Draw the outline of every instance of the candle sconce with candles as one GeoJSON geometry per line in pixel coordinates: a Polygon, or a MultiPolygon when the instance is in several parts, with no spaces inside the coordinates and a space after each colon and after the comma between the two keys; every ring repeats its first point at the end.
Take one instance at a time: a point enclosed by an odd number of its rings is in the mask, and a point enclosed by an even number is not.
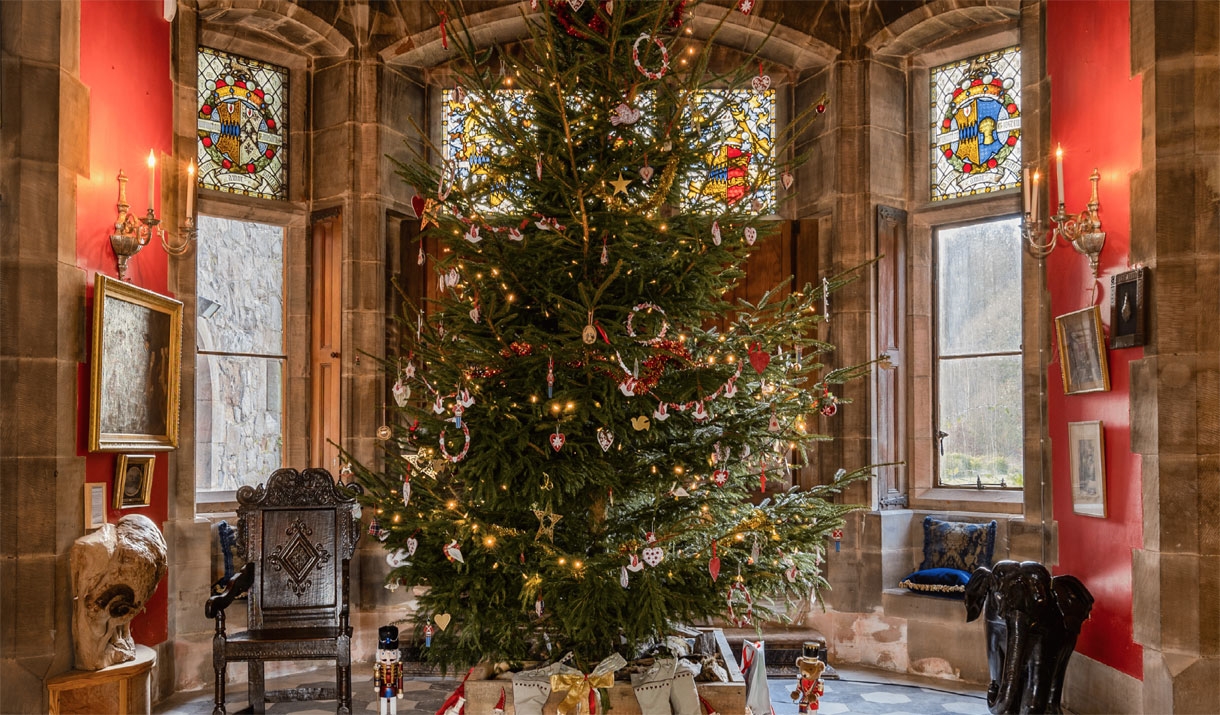
{"type": "Polygon", "coordinates": [[[1056,163],[1058,186],[1058,211],[1048,219],[1055,224],[1049,240],[1041,241],[1047,230],[1038,216],[1039,196],[1038,181],[1039,175],[1035,172],[1032,187],[1033,199],[1030,198],[1030,188],[1025,189],[1025,219],[1022,224],[1022,233],[1028,252],[1035,258],[1045,258],[1056,246],[1060,236],[1067,240],[1078,253],[1088,256],[1095,280],[1098,274],[1100,253],[1104,245],[1106,234],[1101,228],[1099,213],[1098,186],[1100,175],[1096,168],[1091,175],[1091,195],[1084,211],[1070,215],[1065,210],[1062,158],[1062,148],[1056,148],[1056,163]]]}
{"type": "Polygon", "coordinates": [[[193,160],[188,166],[187,198],[184,223],[179,227],[180,240],[177,244],[169,241],[164,231],[161,236],[162,246],[166,253],[175,256],[182,256],[189,250],[197,236],[197,227],[194,212],[196,185],[196,166],[193,160]]]}
{"type": "Polygon", "coordinates": [[[148,203],[149,207],[145,216],[138,217],[131,212],[126,193],[128,178],[121,169],[118,174],[119,192],[117,205],[118,215],[110,239],[117,261],[118,276],[120,280],[126,280],[127,265],[130,258],[140,251],[150,240],[153,233],[159,233],[164,241],[164,231],[158,228],[160,220],[156,218],[153,206],[156,162],[154,154],[150,151],[148,159],[149,177],[148,203]]]}

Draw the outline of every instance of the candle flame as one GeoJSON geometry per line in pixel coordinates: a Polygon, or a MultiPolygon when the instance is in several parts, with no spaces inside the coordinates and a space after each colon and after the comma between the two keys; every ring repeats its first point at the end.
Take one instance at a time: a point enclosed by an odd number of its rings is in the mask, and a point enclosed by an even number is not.
{"type": "Polygon", "coordinates": [[[147,161],[147,166],[151,169],[155,168],[156,163],[156,159],[153,150],[150,150],[147,161]]]}
{"type": "Polygon", "coordinates": [[[196,172],[196,166],[193,160],[188,166],[188,175],[193,178],[196,172]]]}
{"type": "Polygon", "coordinates": [[[1061,158],[1063,154],[1062,148],[1061,145],[1057,145],[1056,152],[1056,158],[1061,158]]]}

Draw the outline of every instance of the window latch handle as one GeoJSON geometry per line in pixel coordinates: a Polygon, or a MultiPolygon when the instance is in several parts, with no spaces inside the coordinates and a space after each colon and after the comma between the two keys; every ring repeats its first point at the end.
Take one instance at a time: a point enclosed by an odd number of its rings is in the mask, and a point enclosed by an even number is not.
{"type": "Polygon", "coordinates": [[[938,430],[936,437],[938,445],[940,457],[944,455],[944,448],[943,443],[945,438],[950,434],[942,430],[938,430]]]}

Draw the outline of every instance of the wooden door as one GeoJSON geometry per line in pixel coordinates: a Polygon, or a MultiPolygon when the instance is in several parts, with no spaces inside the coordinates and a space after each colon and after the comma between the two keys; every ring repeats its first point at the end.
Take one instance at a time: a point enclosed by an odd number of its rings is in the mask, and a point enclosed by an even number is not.
{"type": "Polygon", "coordinates": [[[310,420],[311,462],[330,471],[334,476],[339,472],[340,416],[342,335],[341,326],[342,304],[342,218],[338,209],[313,215],[311,230],[311,361],[311,403],[310,420]]]}
{"type": "MultiPolygon", "coordinates": [[[[874,461],[878,463],[902,462],[905,454],[906,424],[903,394],[905,304],[905,247],[907,235],[907,215],[904,210],[878,205],[876,218],[877,282],[877,297],[876,343],[878,352],[887,354],[891,362],[876,371],[874,438],[874,461]]],[[[882,509],[906,508],[908,504],[906,464],[896,464],[877,469],[878,506],[882,509]]]]}

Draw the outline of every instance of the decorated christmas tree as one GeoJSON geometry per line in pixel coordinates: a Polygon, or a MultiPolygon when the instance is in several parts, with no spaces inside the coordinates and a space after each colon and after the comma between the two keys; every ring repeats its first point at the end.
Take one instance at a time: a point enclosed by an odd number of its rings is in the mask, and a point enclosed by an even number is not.
{"type": "Polygon", "coordinates": [[[457,11],[449,11],[443,33],[454,56],[455,85],[445,96],[450,151],[437,147],[399,171],[416,191],[423,237],[436,236],[437,299],[403,305],[401,353],[386,359],[395,404],[381,469],[353,465],[375,519],[369,530],[385,543],[393,582],[427,587],[410,619],[428,660],[447,665],[575,654],[581,666],[661,640],[675,626],[717,617],[745,627],[776,618],[826,585],[819,572],[829,535],[851,507],[832,503],[833,494],[865,471],[844,472],[811,489],[777,490],[820,439],[815,426],[838,408],[833,386],[866,372],[867,365],[829,369],[819,360],[831,347],[816,339],[825,295],[851,276],[830,277],[817,287],[780,285],[754,304],[727,299],[751,250],[777,227],[776,202],[793,193],[794,142],[823,109],[823,103],[791,121],[781,142],[742,120],[770,100],[770,82],[755,56],[727,76],[708,69],[709,43],[693,40],[686,24],[693,2],[544,2],[526,17],[530,35],[512,46],[478,50],[457,11]]]}

